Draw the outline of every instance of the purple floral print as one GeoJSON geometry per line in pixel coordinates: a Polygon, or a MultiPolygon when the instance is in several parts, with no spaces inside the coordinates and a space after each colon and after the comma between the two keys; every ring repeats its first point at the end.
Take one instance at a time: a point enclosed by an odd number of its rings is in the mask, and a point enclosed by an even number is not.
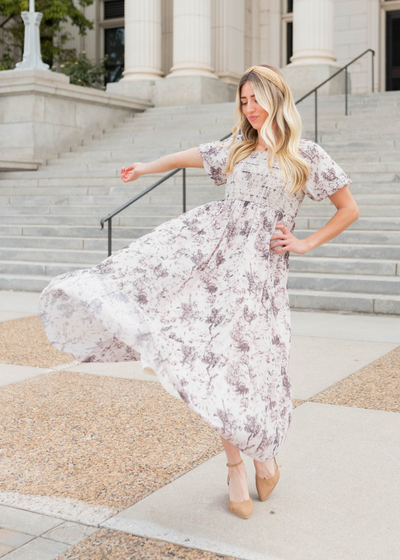
{"type": "Polygon", "coordinates": [[[244,160],[236,164],[232,175],[223,174],[231,139],[226,139],[221,147],[215,142],[201,144],[199,150],[206,170],[216,185],[226,184],[225,198],[202,205],[164,223],[92,268],[67,273],[54,278],[42,293],[39,305],[40,316],[47,336],[56,348],[69,353],[82,362],[144,361],[155,371],[165,389],[172,395],[182,400],[218,433],[252,458],[265,462],[275,456],[285,441],[292,414],[292,398],[288,367],[291,337],[290,314],[287,284],[289,252],[274,254],[269,245],[277,223],[283,223],[293,232],[298,210],[305,195],[319,201],[351,182],[342,170],[321,147],[311,141],[301,140],[301,152],[311,165],[310,177],[303,192],[292,196],[285,189],[283,176],[276,161],[271,171],[267,164],[269,153],[253,152],[244,160]]]}

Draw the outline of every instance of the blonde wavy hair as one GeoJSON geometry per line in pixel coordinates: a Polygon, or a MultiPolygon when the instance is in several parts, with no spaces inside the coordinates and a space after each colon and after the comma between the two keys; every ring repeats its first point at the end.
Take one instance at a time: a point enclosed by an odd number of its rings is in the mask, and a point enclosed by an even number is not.
{"type": "Polygon", "coordinates": [[[267,65],[251,66],[243,75],[237,89],[234,115],[235,125],[232,129],[232,142],[228,147],[229,151],[225,173],[232,173],[235,164],[249,156],[259,142],[258,131],[253,128],[243,112],[240,98],[242,86],[247,82],[252,85],[257,102],[262,108],[268,112],[268,117],[259,132],[261,138],[271,150],[271,154],[268,160],[268,165],[271,170],[275,156],[285,177],[286,186],[290,186],[290,195],[303,190],[309,176],[310,170],[308,162],[301,156],[299,149],[302,130],[301,118],[295,106],[292,94],[284,76],[277,68],[267,65]],[[244,137],[243,141],[234,143],[240,129],[244,137]]]}

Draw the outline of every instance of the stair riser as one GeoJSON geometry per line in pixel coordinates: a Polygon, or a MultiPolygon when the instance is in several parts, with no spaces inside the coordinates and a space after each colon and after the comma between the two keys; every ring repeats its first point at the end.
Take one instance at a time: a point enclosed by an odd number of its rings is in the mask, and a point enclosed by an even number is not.
{"type": "Polygon", "coordinates": [[[344,278],[330,278],[316,276],[312,278],[308,277],[297,277],[294,272],[288,279],[288,287],[296,289],[329,291],[363,293],[380,294],[387,294],[400,295],[400,278],[391,279],[389,276],[385,282],[374,279],[367,280],[355,277],[354,279],[344,278]]]}
{"type": "MultiPolygon", "coordinates": [[[[356,221],[351,224],[348,228],[348,230],[366,230],[371,231],[375,230],[384,231],[382,230],[400,232],[400,218],[368,218],[362,217],[356,221]]],[[[324,226],[327,220],[324,218],[308,218],[308,229],[318,229],[324,226]]],[[[302,227],[297,224],[296,220],[297,227],[302,227]]]]}
{"type": "MultiPolygon", "coordinates": [[[[100,217],[94,216],[75,216],[71,215],[61,216],[56,215],[52,216],[47,215],[43,216],[16,216],[0,216],[0,223],[3,225],[18,225],[25,228],[27,225],[50,226],[70,226],[74,225],[79,226],[100,226],[100,217]]],[[[118,214],[112,221],[113,226],[155,227],[175,216],[138,216],[120,217],[118,214]]],[[[303,227],[307,227],[307,222],[303,221],[303,227]]]]}
{"type": "MultiPolygon", "coordinates": [[[[394,245],[400,245],[400,232],[380,232],[376,231],[372,232],[368,231],[354,231],[347,229],[329,242],[332,243],[351,243],[374,244],[378,244],[382,245],[388,243],[394,245]]],[[[302,239],[312,234],[314,230],[302,230],[296,228],[295,233],[297,237],[302,239]]]]}
{"type": "Polygon", "coordinates": [[[86,267],[77,265],[59,264],[54,265],[49,263],[45,265],[32,263],[8,263],[0,262],[0,273],[3,274],[30,275],[46,276],[50,279],[61,274],[86,267]]]}
{"type": "MultiPolygon", "coordinates": [[[[44,207],[44,212],[41,214],[40,207],[26,206],[13,206],[5,203],[1,208],[0,215],[17,216],[21,215],[21,221],[26,216],[33,215],[65,215],[82,216],[87,215],[95,216],[99,219],[109,213],[111,209],[109,205],[93,205],[89,206],[75,205],[59,205],[44,207]]],[[[159,205],[143,206],[138,207],[136,203],[127,208],[122,212],[121,216],[128,216],[137,215],[141,216],[152,215],[160,216],[164,215],[168,216],[179,215],[182,211],[182,201],[180,204],[164,206],[159,205]]],[[[187,205],[188,210],[196,206],[192,205],[187,205]]]]}
{"type": "Polygon", "coordinates": [[[339,297],[335,295],[323,297],[315,294],[294,294],[289,291],[289,297],[290,305],[293,310],[299,309],[306,310],[335,311],[339,312],[360,313],[367,313],[396,315],[400,315],[400,303],[395,300],[382,300],[374,299],[373,296],[362,298],[354,298],[346,296],[339,297]]]}
{"type": "Polygon", "coordinates": [[[314,249],[308,253],[310,256],[331,257],[333,258],[340,257],[352,259],[353,258],[378,259],[388,259],[398,261],[400,260],[400,245],[396,246],[392,246],[387,244],[379,245],[380,244],[368,246],[370,245],[345,244],[328,242],[328,243],[314,249]]]}
{"type": "MultiPolygon", "coordinates": [[[[370,205],[363,205],[359,204],[358,206],[360,215],[360,219],[370,217],[382,218],[387,217],[396,217],[400,216],[400,206],[394,206],[388,205],[384,206],[370,205]]],[[[321,205],[318,202],[314,205],[302,205],[298,213],[297,217],[320,217],[329,218],[333,216],[336,210],[334,206],[321,205]]]]}
{"type": "Polygon", "coordinates": [[[26,291],[33,292],[41,292],[47,286],[51,279],[36,280],[31,277],[27,276],[26,278],[4,278],[0,277],[0,290],[26,291]]]}
{"type": "MultiPolygon", "coordinates": [[[[0,197],[0,208],[8,204],[16,206],[42,205],[46,206],[51,205],[88,205],[107,206],[110,212],[119,206],[123,205],[129,198],[122,196],[119,197],[102,195],[97,196],[89,195],[78,197],[73,196],[55,196],[19,197],[15,196],[9,197],[0,197]]],[[[177,194],[176,197],[169,195],[162,195],[160,191],[155,190],[140,198],[134,204],[138,206],[150,204],[161,205],[179,205],[182,200],[181,194],[177,194]]],[[[400,195],[394,195],[355,194],[354,197],[358,204],[369,205],[400,205],[400,195]]],[[[209,192],[205,191],[203,195],[198,195],[188,192],[189,203],[196,206],[224,198],[223,191],[218,192],[209,192]]],[[[316,203],[307,197],[304,197],[303,206],[307,206],[316,203]]],[[[331,203],[328,197],[319,203],[330,207],[331,203]]]]}
{"type": "Polygon", "coordinates": [[[400,262],[378,263],[373,261],[365,263],[356,263],[351,259],[346,262],[324,262],[315,257],[310,258],[299,261],[292,255],[290,257],[290,272],[303,272],[319,274],[327,273],[328,274],[356,274],[371,275],[392,276],[396,278],[400,281],[400,262]]]}
{"type": "Polygon", "coordinates": [[[44,249],[2,248],[0,246],[0,261],[9,261],[13,260],[18,261],[24,261],[36,263],[40,262],[57,263],[69,263],[78,264],[82,267],[88,267],[103,261],[107,256],[106,247],[104,247],[104,251],[92,252],[82,250],[74,251],[63,250],[57,249],[53,250],[49,249],[44,249]]]}
{"type": "MultiPolygon", "coordinates": [[[[87,238],[102,238],[104,234],[104,230],[99,227],[62,226],[20,226],[10,225],[8,226],[0,226],[0,236],[14,236],[33,237],[46,237],[87,238]]],[[[155,226],[150,227],[145,227],[129,228],[113,227],[113,238],[124,238],[128,239],[140,237],[151,231],[155,226]]]]}

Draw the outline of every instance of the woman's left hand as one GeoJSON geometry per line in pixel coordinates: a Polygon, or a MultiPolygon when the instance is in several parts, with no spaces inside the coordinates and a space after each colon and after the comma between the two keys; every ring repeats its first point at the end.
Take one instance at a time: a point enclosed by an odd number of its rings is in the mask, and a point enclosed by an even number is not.
{"type": "Polygon", "coordinates": [[[309,249],[306,241],[296,238],[287,228],[284,224],[277,224],[276,228],[281,230],[280,232],[275,234],[271,236],[271,241],[276,240],[270,244],[270,248],[272,249],[280,245],[280,248],[273,250],[273,254],[280,253],[286,251],[291,251],[298,254],[303,254],[308,253],[309,249]]]}

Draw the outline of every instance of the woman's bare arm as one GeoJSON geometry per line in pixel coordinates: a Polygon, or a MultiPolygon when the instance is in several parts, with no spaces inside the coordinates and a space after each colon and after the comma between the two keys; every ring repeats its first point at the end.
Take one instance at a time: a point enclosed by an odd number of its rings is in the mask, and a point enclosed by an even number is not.
{"type": "Polygon", "coordinates": [[[347,186],[344,186],[335,193],[328,197],[336,207],[337,211],[331,219],[322,227],[304,239],[298,239],[289,231],[284,224],[277,224],[276,228],[282,231],[271,236],[271,241],[274,240],[270,245],[270,249],[274,249],[273,253],[280,253],[286,251],[291,251],[298,254],[304,254],[336,237],[350,225],[359,218],[359,210],[356,202],[347,186]]]}
{"type": "Polygon", "coordinates": [[[177,168],[186,168],[191,167],[196,168],[200,168],[204,167],[203,163],[203,159],[199,154],[199,147],[196,147],[164,156],[156,160],[146,163],[137,162],[126,168],[121,168],[121,177],[122,181],[127,182],[133,181],[139,178],[141,175],[157,173],[165,173],[173,170],[177,168]]]}

